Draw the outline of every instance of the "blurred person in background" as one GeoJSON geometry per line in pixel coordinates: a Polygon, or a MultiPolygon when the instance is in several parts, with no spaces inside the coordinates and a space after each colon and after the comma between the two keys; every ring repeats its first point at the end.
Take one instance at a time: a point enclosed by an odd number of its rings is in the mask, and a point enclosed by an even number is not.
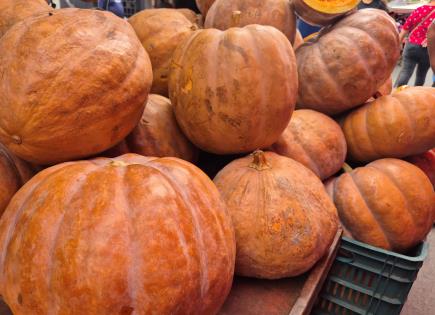
{"type": "Polygon", "coordinates": [[[113,13],[119,17],[124,18],[125,16],[122,0],[98,0],[98,8],[109,11],[113,13]]]}
{"type": "Polygon", "coordinates": [[[433,0],[428,4],[420,7],[413,11],[403,26],[399,36],[400,42],[402,42],[408,34],[408,40],[405,45],[403,53],[403,64],[398,78],[395,83],[395,87],[407,85],[413,73],[416,66],[417,66],[417,71],[416,75],[415,86],[420,86],[424,85],[427,73],[430,67],[430,63],[427,45],[427,32],[429,27],[435,18],[435,0],[433,0]]]}
{"type": "Polygon", "coordinates": [[[176,8],[187,8],[197,13],[201,13],[200,12],[196,4],[195,0],[175,0],[174,3],[176,8]]]}
{"type": "Polygon", "coordinates": [[[362,0],[358,5],[358,9],[362,9],[371,8],[378,9],[382,10],[387,11],[387,7],[383,0],[362,0]]]}

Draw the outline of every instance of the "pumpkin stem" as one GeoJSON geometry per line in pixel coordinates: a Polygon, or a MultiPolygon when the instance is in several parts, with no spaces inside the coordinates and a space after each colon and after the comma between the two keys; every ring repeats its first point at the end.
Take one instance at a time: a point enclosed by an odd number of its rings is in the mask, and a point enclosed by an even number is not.
{"type": "Polygon", "coordinates": [[[233,11],[232,14],[231,27],[239,27],[240,23],[241,13],[241,11],[233,11]]]}
{"type": "Polygon", "coordinates": [[[256,151],[252,153],[253,158],[253,162],[248,166],[250,167],[260,171],[268,169],[272,168],[271,167],[267,161],[264,152],[260,150],[256,150],[256,151]]]}
{"type": "Polygon", "coordinates": [[[346,173],[351,173],[353,170],[351,166],[346,163],[344,163],[342,167],[342,170],[346,173]]]}

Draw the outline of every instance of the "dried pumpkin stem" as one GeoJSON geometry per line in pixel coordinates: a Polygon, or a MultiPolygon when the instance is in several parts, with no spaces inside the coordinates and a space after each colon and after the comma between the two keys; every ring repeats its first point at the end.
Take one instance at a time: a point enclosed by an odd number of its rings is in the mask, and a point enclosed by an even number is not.
{"type": "Polygon", "coordinates": [[[242,11],[234,11],[232,12],[231,27],[238,27],[240,26],[241,12],[242,11]]]}
{"type": "Polygon", "coordinates": [[[253,158],[253,162],[248,166],[250,167],[260,171],[268,169],[272,168],[271,167],[267,161],[264,152],[260,150],[256,150],[256,151],[252,153],[253,158]]]}
{"type": "Polygon", "coordinates": [[[351,166],[346,163],[344,163],[342,167],[342,170],[346,173],[351,173],[353,170],[351,166]]]}

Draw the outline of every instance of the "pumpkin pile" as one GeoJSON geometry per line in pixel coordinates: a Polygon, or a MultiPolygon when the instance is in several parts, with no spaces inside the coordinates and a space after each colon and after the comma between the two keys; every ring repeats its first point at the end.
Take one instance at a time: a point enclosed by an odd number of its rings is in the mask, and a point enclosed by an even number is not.
{"type": "Polygon", "coordinates": [[[187,10],[147,9],[123,20],[110,13],[97,10],[67,9],[52,10],[43,0],[7,1],[0,3],[0,295],[15,314],[78,314],[89,315],[128,314],[218,314],[231,289],[234,275],[266,279],[294,277],[307,272],[327,253],[340,226],[348,237],[403,254],[425,239],[435,219],[434,167],[435,129],[435,87],[407,87],[391,91],[391,73],[400,55],[398,32],[390,16],[376,9],[353,11],[358,1],[280,0],[267,1],[245,0],[197,1],[202,18],[187,10]],[[296,14],[305,21],[324,26],[317,37],[305,42],[296,30],[296,14]]]}

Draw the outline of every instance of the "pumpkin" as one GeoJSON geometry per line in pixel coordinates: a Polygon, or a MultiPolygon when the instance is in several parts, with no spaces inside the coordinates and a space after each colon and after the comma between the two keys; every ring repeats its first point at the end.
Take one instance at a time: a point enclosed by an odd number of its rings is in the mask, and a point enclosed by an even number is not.
{"type": "Polygon", "coordinates": [[[432,149],[428,151],[421,154],[409,157],[406,158],[406,161],[410,162],[418,167],[427,175],[433,186],[434,188],[435,186],[435,149],[432,149]]]}
{"type": "Polygon", "coordinates": [[[429,28],[428,30],[427,37],[428,52],[430,57],[430,62],[432,69],[433,72],[435,72],[435,22],[433,22],[429,28]]]}
{"type": "Polygon", "coordinates": [[[0,38],[15,24],[30,17],[34,15],[47,13],[52,11],[51,5],[50,7],[45,0],[0,0],[0,38]]]}
{"type": "Polygon", "coordinates": [[[184,15],[191,23],[196,24],[199,26],[203,26],[203,18],[201,14],[197,14],[197,13],[189,9],[185,8],[178,8],[180,9],[176,9],[176,10],[184,15]]]}
{"type": "Polygon", "coordinates": [[[405,252],[422,241],[430,230],[433,222],[434,206],[435,197],[433,188],[427,176],[417,167],[405,161],[387,158],[375,161],[363,167],[357,168],[349,173],[344,174],[328,183],[327,189],[337,208],[341,223],[345,230],[346,235],[371,245],[398,252],[405,252]]]}
{"type": "Polygon", "coordinates": [[[243,276],[270,279],[275,279],[299,275],[311,268],[328,250],[337,231],[338,222],[336,210],[328,196],[320,180],[308,169],[301,164],[291,159],[269,152],[256,151],[253,155],[233,161],[217,174],[214,181],[227,205],[233,221],[236,237],[236,274],[243,276]]]}
{"type": "Polygon", "coordinates": [[[250,25],[243,28],[231,28],[225,31],[213,29],[200,30],[177,48],[174,54],[169,83],[170,98],[174,107],[176,118],[183,132],[193,144],[205,151],[218,154],[230,154],[246,152],[269,146],[275,142],[288,124],[295,105],[298,84],[294,53],[290,43],[283,33],[270,26],[250,25]]]}
{"type": "Polygon", "coordinates": [[[10,200],[18,189],[33,176],[33,171],[30,165],[16,157],[12,154],[0,143],[0,215],[2,214],[9,203],[10,200]]]}
{"type": "Polygon", "coordinates": [[[331,1],[313,0],[292,0],[292,4],[296,12],[301,19],[310,24],[315,25],[324,26],[329,25],[342,17],[347,13],[353,10],[358,4],[360,0],[335,0],[331,1]]]}
{"type": "Polygon", "coordinates": [[[205,18],[208,12],[208,11],[215,1],[216,0],[196,0],[196,2],[197,6],[204,18],[205,18]]]}
{"type": "Polygon", "coordinates": [[[279,154],[293,159],[299,162],[314,172],[322,180],[327,178],[333,175],[340,170],[345,160],[347,151],[345,138],[339,125],[333,120],[324,114],[309,110],[296,110],[293,114],[289,124],[276,143],[272,145],[271,150],[279,154]]]}
{"type": "Polygon", "coordinates": [[[397,29],[392,18],[385,12],[375,9],[363,9],[347,16],[335,24],[322,30],[318,36],[296,50],[296,58],[298,62],[299,83],[298,108],[310,108],[331,115],[337,114],[362,104],[371,97],[390,76],[400,55],[400,46],[397,29]]]}
{"type": "Polygon", "coordinates": [[[181,132],[175,118],[170,100],[160,95],[150,94],[145,110],[139,123],[133,130],[124,140],[103,155],[113,157],[128,153],[135,153],[146,156],[161,157],[178,157],[188,161],[195,161],[198,155],[198,151],[181,132]]]}
{"type": "Polygon", "coordinates": [[[296,24],[296,17],[290,5],[290,0],[270,0],[266,1],[260,0],[235,0],[231,1],[223,0],[216,0],[206,16],[205,23],[205,28],[216,28],[221,30],[225,30],[231,27],[240,27],[252,24],[269,25],[275,27],[286,35],[289,40],[293,43],[295,38],[296,24]]]}
{"type": "Polygon", "coordinates": [[[33,178],[15,195],[0,221],[0,293],[14,314],[83,314],[90,315],[121,314],[216,314],[230,290],[234,270],[235,242],[231,219],[212,181],[192,164],[176,158],[153,158],[130,154],[117,158],[63,163],[44,170],[33,178]]]}
{"type": "Polygon", "coordinates": [[[141,117],[152,81],[152,72],[150,60],[130,25],[109,12],[79,9],[62,9],[18,23],[3,36],[0,42],[0,110],[0,141],[19,157],[36,164],[51,164],[84,157],[104,151],[119,142],[134,128],[141,117]]]}
{"type": "Polygon", "coordinates": [[[304,39],[303,39],[301,34],[299,30],[296,30],[295,41],[294,39],[293,48],[295,50],[304,43],[304,39]]]}
{"type": "Polygon", "coordinates": [[[199,27],[187,19],[186,16],[175,9],[149,9],[141,11],[129,18],[129,22],[133,27],[137,35],[143,46],[149,55],[152,64],[153,74],[153,83],[150,92],[166,96],[168,95],[168,80],[171,58],[176,47],[193,33],[199,27]]]}
{"type": "Polygon", "coordinates": [[[422,153],[435,147],[435,89],[428,87],[411,87],[397,91],[390,95],[383,96],[349,113],[341,122],[348,146],[349,157],[354,161],[365,162],[387,157],[394,157],[399,158],[422,153]]]}

